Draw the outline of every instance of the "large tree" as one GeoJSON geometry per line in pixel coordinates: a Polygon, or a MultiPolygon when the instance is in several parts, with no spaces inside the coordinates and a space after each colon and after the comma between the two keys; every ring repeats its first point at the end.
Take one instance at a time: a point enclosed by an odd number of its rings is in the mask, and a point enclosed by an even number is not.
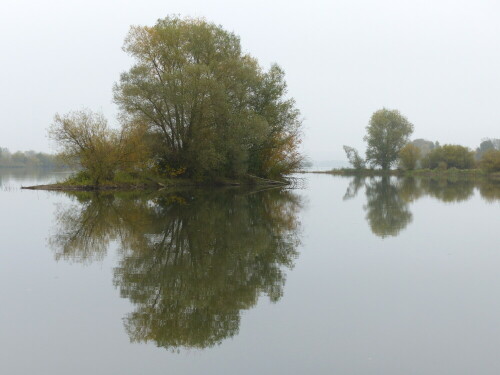
{"type": "Polygon", "coordinates": [[[389,169],[398,159],[401,148],[407,144],[410,136],[413,132],[413,125],[398,111],[384,108],[375,112],[372,116],[366,129],[367,133],[364,139],[367,143],[366,160],[373,166],[378,166],[385,170],[389,169]]]}
{"type": "Polygon", "coordinates": [[[135,59],[135,65],[127,72],[123,73],[114,88],[115,102],[119,105],[124,117],[146,124],[149,130],[149,138],[158,167],[164,171],[173,168],[186,168],[188,175],[203,177],[231,177],[251,173],[266,177],[277,177],[295,170],[300,166],[302,159],[297,151],[299,143],[300,113],[295,107],[294,100],[286,98],[286,87],[283,71],[275,64],[268,71],[264,71],[254,58],[242,52],[239,37],[219,26],[201,19],[168,17],[160,20],[152,27],[140,26],[132,27],[125,41],[124,50],[135,59]]]}

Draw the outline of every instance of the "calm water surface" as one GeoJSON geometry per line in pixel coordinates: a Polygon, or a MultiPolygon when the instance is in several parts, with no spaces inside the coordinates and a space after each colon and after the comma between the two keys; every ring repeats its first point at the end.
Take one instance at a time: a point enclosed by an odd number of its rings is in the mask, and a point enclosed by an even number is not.
{"type": "Polygon", "coordinates": [[[158,193],[70,194],[20,190],[19,186],[55,181],[63,175],[0,171],[0,218],[1,232],[0,261],[0,374],[444,374],[498,374],[500,370],[500,253],[498,234],[500,226],[500,184],[383,178],[359,179],[307,174],[303,189],[250,191],[237,189],[164,191],[158,193]]]}

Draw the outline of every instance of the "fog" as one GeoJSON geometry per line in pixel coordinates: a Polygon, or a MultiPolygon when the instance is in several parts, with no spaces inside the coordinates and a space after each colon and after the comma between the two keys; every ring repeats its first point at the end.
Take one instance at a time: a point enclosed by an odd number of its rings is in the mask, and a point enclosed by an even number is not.
{"type": "Polygon", "coordinates": [[[130,25],[153,25],[157,19],[172,14],[206,18],[239,35],[244,50],[257,58],[264,68],[275,62],[285,69],[290,95],[295,98],[304,118],[304,152],[315,160],[344,159],[342,144],[348,144],[364,151],[363,135],[371,113],[383,107],[400,110],[415,126],[414,138],[424,138],[442,143],[456,143],[476,148],[484,137],[499,137],[500,111],[499,101],[500,73],[500,3],[495,1],[408,1],[404,0],[354,1],[258,1],[246,2],[215,0],[171,0],[111,1],[3,0],[0,4],[0,86],[0,146],[15,150],[52,151],[45,133],[54,115],[83,107],[100,110],[115,124],[117,109],[112,100],[112,85],[133,62],[120,48],[130,25]]]}

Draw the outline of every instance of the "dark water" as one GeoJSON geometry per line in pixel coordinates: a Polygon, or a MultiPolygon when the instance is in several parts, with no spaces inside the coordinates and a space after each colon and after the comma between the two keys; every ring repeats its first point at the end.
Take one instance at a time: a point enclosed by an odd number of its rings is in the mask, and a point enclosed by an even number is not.
{"type": "Polygon", "coordinates": [[[498,245],[500,184],[418,179],[355,179],[308,174],[302,189],[241,190],[243,189],[164,191],[158,193],[70,194],[19,190],[18,186],[50,182],[62,176],[49,174],[31,175],[0,171],[0,215],[1,235],[0,258],[0,374],[384,374],[497,374],[500,370],[500,249],[498,245]]]}

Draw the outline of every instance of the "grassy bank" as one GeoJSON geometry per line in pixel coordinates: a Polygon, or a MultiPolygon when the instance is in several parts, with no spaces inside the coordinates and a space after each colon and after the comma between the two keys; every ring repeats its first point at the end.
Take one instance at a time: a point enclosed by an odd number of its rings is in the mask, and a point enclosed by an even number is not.
{"type": "Polygon", "coordinates": [[[110,181],[105,181],[97,185],[83,172],[78,172],[64,181],[48,185],[41,185],[22,187],[23,189],[38,190],[67,191],[122,191],[145,190],[155,190],[173,187],[206,187],[229,186],[272,186],[287,185],[288,181],[278,181],[261,178],[256,176],[248,175],[238,179],[223,179],[221,178],[208,181],[176,177],[171,178],[158,176],[143,176],[124,173],[117,173],[114,179],[110,181]]]}

